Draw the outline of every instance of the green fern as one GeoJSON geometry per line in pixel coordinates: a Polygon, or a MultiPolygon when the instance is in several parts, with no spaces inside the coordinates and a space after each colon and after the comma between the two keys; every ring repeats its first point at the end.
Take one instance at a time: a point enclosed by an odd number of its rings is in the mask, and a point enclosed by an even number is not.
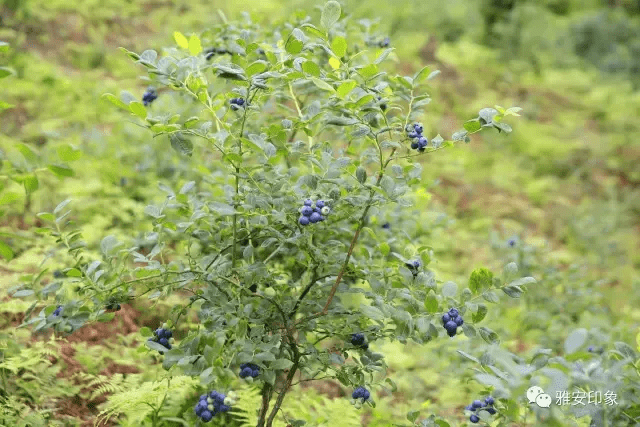
{"type": "MultiPolygon", "coordinates": [[[[112,395],[104,405],[105,409],[98,414],[94,425],[104,422],[117,415],[121,414],[126,416],[127,424],[140,426],[145,424],[145,419],[150,416],[162,405],[176,396],[183,395],[193,391],[198,384],[200,380],[187,376],[175,376],[168,381],[140,382],[140,375],[129,375],[124,380],[119,391],[112,395]]],[[[106,383],[105,389],[117,389],[121,386],[116,383],[106,383]]]]}

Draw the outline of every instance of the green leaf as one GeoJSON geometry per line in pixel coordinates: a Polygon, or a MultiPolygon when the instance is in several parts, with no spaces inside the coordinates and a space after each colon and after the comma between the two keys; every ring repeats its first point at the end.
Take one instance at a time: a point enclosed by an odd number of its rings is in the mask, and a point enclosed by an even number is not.
{"type": "Polygon", "coordinates": [[[10,246],[2,241],[0,241],[0,256],[2,256],[6,261],[10,261],[14,258],[14,253],[10,246]]]}
{"type": "Polygon", "coordinates": [[[81,271],[75,268],[72,268],[65,272],[66,276],[71,277],[82,277],[82,275],[81,271]]]}
{"type": "Polygon", "coordinates": [[[456,350],[459,354],[468,359],[478,364],[480,364],[480,361],[475,357],[461,350],[456,350]]]}
{"type": "Polygon", "coordinates": [[[429,74],[427,78],[427,80],[430,80],[434,78],[440,74],[440,70],[435,70],[429,74]]]}
{"type": "Polygon", "coordinates": [[[486,316],[488,312],[487,306],[481,303],[477,303],[477,310],[476,312],[472,314],[472,320],[475,324],[483,320],[486,316]]]}
{"type": "Polygon", "coordinates": [[[342,99],[344,99],[346,95],[350,93],[357,85],[357,82],[356,82],[352,80],[347,80],[340,84],[339,88],[338,86],[337,92],[338,96],[342,99]]]}
{"type": "Polygon", "coordinates": [[[289,369],[293,364],[294,363],[290,360],[286,359],[276,359],[270,366],[271,368],[276,370],[280,370],[289,369]]]}
{"type": "Polygon", "coordinates": [[[360,309],[361,313],[372,320],[376,320],[381,321],[384,319],[384,314],[381,310],[376,307],[366,304],[361,304],[360,309]]]}
{"type": "Polygon", "coordinates": [[[248,66],[246,70],[246,75],[250,77],[256,74],[258,74],[264,72],[267,68],[267,64],[265,61],[261,60],[257,60],[248,66]]]}
{"type": "Polygon", "coordinates": [[[420,411],[419,410],[416,410],[408,412],[406,416],[408,421],[412,423],[417,419],[420,413],[420,411]]]}
{"type": "Polygon", "coordinates": [[[394,50],[396,50],[393,48],[387,48],[374,60],[374,64],[378,64],[384,61],[390,53],[394,50]]]}
{"type": "Polygon", "coordinates": [[[466,130],[470,133],[473,133],[479,131],[482,127],[478,119],[473,119],[464,123],[463,127],[466,130]]]}
{"type": "Polygon", "coordinates": [[[424,304],[425,308],[429,314],[437,313],[439,305],[436,296],[432,293],[434,292],[429,292],[429,293],[425,299],[424,304]]]}
{"type": "Polygon", "coordinates": [[[517,286],[509,285],[502,288],[502,289],[509,297],[514,298],[518,298],[522,295],[523,291],[522,287],[517,286]]]}
{"type": "Polygon", "coordinates": [[[7,103],[7,102],[0,100],[0,111],[11,108],[13,108],[15,105],[7,103]]]}
{"type": "Polygon", "coordinates": [[[415,74],[413,78],[414,82],[419,83],[423,80],[426,79],[430,72],[430,68],[429,66],[425,66],[415,74]]]}
{"type": "Polygon", "coordinates": [[[11,296],[17,298],[18,298],[30,296],[34,294],[34,292],[33,290],[25,289],[24,290],[20,290],[16,292],[11,296]]]}
{"type": "Polygon", "coordinates": [[[134,101],[129,104],[129,110],[134,114],[140,118],[142,119],[146,119],[147,115],[147,113],[146,109],[142,103],[137,101],[134,101]]]}
{"type": "Polygon", "coordinates": [[[4,78],[10,75],[14,74],[14,72],[12,69],[5,67],[0,67],[0,78],[4,78]]]}
{"type": "Polygon", "coordinates": [[[39,187],[39,182],[37,176],[34,174],[28,174],[30,175],[26,175],[23,179],[23,183],[25,190],[27,194],[30,194],[36,191],[39,187]]]}
{"type": "Polygon", "coordinates": [[[175,33],[174,31],[174,39],[177,45],[182,48],[185,49],[189,48],[189,42],[185,36],[180,32],[176,31],[175,33]]]}
{"type": "Polygon", "coordinates": [[[68,162],[73,161],[80,159],[82,152],[78,149],[76,149],[69,144],[65,144],[58,147],[57,151],[58,155],[62,161],[68,162]]]}
{"type": "Polygon", "coordinates": [[[44,221],[49,222],[55,222],[55,215],[51,214],[53,213],[46,212],[43,212],[36,214],[36,216],[44,221]]]}
{"type": "Polygon", "coordinates": [[[510,283],[509,282],[509,286],[523,286],[532,283],[536,283],[536,279],[530,276],[526,276],[528,277],[523,277],[515,280],[510,283]]]}
{"type": "Polygon", "coordinates": [[[68,204],[70,203],[72,199],[68,198],[70,199],[67,199],[58,204],[54,210],[53,209],[53,214],[56,215],[68,204]]]}
{"type": "Polygon", "coordinates": [[[339,19],[341,15],[341,6],[337,1],[331,0],[326,3],[322,11],[321,18],[321,25],[326,31],[330,30],[333,26],[339,19]]]}
{"type": "Polygon", "coordinates": [[[480,335],[487,343],[492,344],[496,344],[500,342],[498,335],[492,330],[488,328],[484,327],[480,327],[479,329],[478,327],[478,332],[480,335]]]}
{"type": "Polygon", "coordinates": [[[50,170],[55,174],[61,177],[70,177],[74,175],[74,173],[72,169],[67,166],[63,165],[59,165],[49,164],[51,165],[47,165],[48,169],[50,170]]]}
{"type": "Polygon", "coordinates": [[[319,88],[325,90],[333,92],[335,92],[335,89],[329,84],[322,80],[318,78],[312,78],[312,82],[319,88]]]}
{"type": "Polygon", "coordinates": [[[260,362],[268,361],[271,362],[275,362],[276,358],[274,354],[270,352],[262,352],[260,353],[259,353],[254,356],[254,360],[260,362]]]}
{"type": "Polygon", "coordinates": [[[23,143],[19,143],[16,148],[17,148],[23,156],[29,163],[33,164],[37,163],[38,158],[34,151],[29,147],[23,143]]]}
{"type": "MultiPolygon", "coordinates": [[[[188,48],[191,55],[194,56],[198,55],[202,51],[202,47],[201,42],[198,36],[194,34],[192,35],[191,35],[188,41],[188,48]]],[[[174,32],[174,36],[175,38],[175,34],[174,32]]]]}
{"type": "Polygon", "coordinates": [[[302,70],[306,73],[316,77],[320,77],[321,71],[319,67],[315,62],[307,60],[302,65],[302,70]]]}
{"type": "Polygon", "coordinates": [[[359,166],[356,170],[356,177],[358,181],[362,184],[364,184],[366,181],[367,177],[367,173],[365,169],[363,167],[359,166]]]}
{"type": "Polygon", "coordinates": [[[125,109],[123,110],[128,110],[128,106],[118,98],[114,95],[110,93],[105,93],[100,97],[110,102],[120,108],[125,109]]]}
{"type": "Polygon", "coordinates": [[[456,297],[458,288],[457,284],[451,281],[449,281],[445,283],[444,284],[442,288],[442,295],[446,297],[456,297]]]}
{"type": "Polygon", "coordinates": [[[493,273],[489,270],[485,268],[476,268],[471,274],[469,284],[469,288],[476,294],[482,291],[483,289],[491,287],[493,279],[493,273]]]}
{"type": "Polygon", "coordinates": [[[0,205],[9,204],[17,200],[21,199],[21,195],[19,193],[13,192],[3,192],[5,193],[0,193],[0,205]]]}
{"type": "Polygon", "coordinates": [[[495,292],[491,291],[487,291],[483,293],[482,296],[486,301],[493,303],[497,303],[499,302],[499,298],[497,294],[495,292]]]}
{"type": "Polygon", "coordinates": [[[564,345],[564,349],[566,354],[571,354],[577,351],[581,347],[585,344],[588,334],[587,330],[584,328],[578,328],[571,332],[565,341],[564,345]]]}
{"type": "Polygon", "coordinates": [[[347,43],[344,37],[339,36],[335,36],[331,44],[331,50],[335,53],[338,58],[341,58],[345,56],[347,49],[347,43]]]}
{"type": "Polygon", "coordinates": [[[301,28],[308,33],[320,38],[324,40],[326,40],[326,35],[316,27],[314,25],[307,23],[301,25],[301,28]]]}
{"type": "Polygon", "coordinates": [[[174,133],[169,134],[169,138],[171,146],[174,150],[183,155],[189,157],[192,155],[194,147],[192,142],[187,139],[180,134],[174,133]]]}

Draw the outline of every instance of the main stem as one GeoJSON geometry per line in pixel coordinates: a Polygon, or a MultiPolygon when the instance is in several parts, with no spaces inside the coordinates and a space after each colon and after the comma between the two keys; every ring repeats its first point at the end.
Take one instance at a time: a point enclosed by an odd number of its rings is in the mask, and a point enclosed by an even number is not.
{"type": "MultiPolygon", "coordinates": [[[[247,90],[247,97],[244,109],[243,117],[240,132],[238,139],[238,145],[240,160],[241,162],[242,152],[242,139],[247,116],[247,112],[250,96],[251,86],[249,86],[247,90]]],[[[232,261],[232,268],[235,268],[237,256],[236,252],[237,240],[237,230],[238,214],[234,212],[233,219],[233,238],[232,261]]],[[[238,164],[235,168],[235,191],[234,210],[238,208],[240,173],[240,167],[238,164]]]]}

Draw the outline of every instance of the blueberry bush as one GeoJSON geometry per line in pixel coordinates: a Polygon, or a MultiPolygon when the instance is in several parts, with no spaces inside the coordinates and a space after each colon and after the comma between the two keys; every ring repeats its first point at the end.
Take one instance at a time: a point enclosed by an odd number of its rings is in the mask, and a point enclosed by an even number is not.
{"type": "MultiPolygon", "coordinates": [[[[120,97],[107,93],[103,97],[128,112],[155,137],[167,137],[167,144],[184,156],[200,157],[198,178],[175,190],[166,186],[167,198],[162,204],[146,206],[145,213],[154,219],[155,247],[145,255],[110,236],[102,239],[102,259],[85,259],[79,233],[64,226],[66,202],[39,217],[54,222],[53,235],[66,245],[77,261],[65,274],[76,278],[78,299],[65,300],[63,330],[70,332],[91,321],[110,318],[106,309],[150,293],[159,299],[181,291],[192,293],[187,302],[174,308],[173,328],[193,309],[198,313],[199,328],[188,331],[173,347],[171,330],[165,323],[146,344],[164,355],[163,367],[200,377],[203,386],[228,387],[235,376],[252,377],[262,396],[256,427],[272,426],[297,375],[304,381],[333,378],[354,389],[353,398],[375,406],[367,387],[394,387],[391,378],[375,378],[386,367],[384,355],[373,351],[376,340],[388,338],[405,343],[410,340],[424,345],[440,336],[436,324],[441,317],[448,335],[454,338],[459,326],[466,336],[495,342],[497,333],[479,324],[489,310],[483,301],[498,302],[497,290],[518,297],[529,280],[507,283],[484,269],[474,270],[468,286],[461,289],[453,282],[440,283],[427,268],[430,256],[429,243],[410,233],[398,233],[394,246],[406,248],[400,254],[392,250],[385,236],[372,231],[368,218],[392,204],[408,207],[414,203],[407,190],[420,183],[421,158],[460,142],[470,142],[470,135],[483,130],[512,131],[502,118],[517,114],[518,109],[484,108],[448,140],[416,121],[430,102],[427,83],[439,73],[426,66],[412,76],[389,75],[383,63],[394,52],[387,39],[372,51],[362,50],[363,40],[357,25],[341,19],[341,6],[332,0],[324,6],[319,26],[304,16],[295,16],[267,34],[252,22],[225,23],[197,35],[174,34],[177,47],[126,54],[148,72],[147,80],[163,90],[148,89],[140,100],[124,91],[120,97]],[[321,342],[352,334],[351,347],[339,343],[333,353],[321,349],[321,342]],[[173,108],[161,111],[153,100],[170,97],[173,108]],[[228,56],[211,56],[202,45],[229,52],[228,56]],[[343,295],[359,295],[360,304],[342,302],[343,295]],[[407,269],[405,257],[418,258],[407,269]],[[472,318],[468,323],[461,319],[465,312],[472,318]],[[128,260],[140,265],[132,269],[128,260]]],[[[210,396],[218,406],[211,410],[202,399],[194,414],[205,422],[230,408],[210,396]]],[[[52,306],[30,321],[36,331],[53,325],[48,316],[52,306]]]]}

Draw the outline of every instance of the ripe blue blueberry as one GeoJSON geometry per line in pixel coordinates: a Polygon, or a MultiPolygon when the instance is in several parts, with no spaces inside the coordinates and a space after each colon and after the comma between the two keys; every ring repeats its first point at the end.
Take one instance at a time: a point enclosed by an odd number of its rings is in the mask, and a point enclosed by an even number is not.
{"type": "Polygon", "coordinates": [[[469,417],[471,423],[477,423],[481,420],[480,419],[477,415],[473,414],[469,417]]]}
{"type": "Polygon", "coordinates": [[[154,88],[150,87],[149,87],[144,94],[143,93],[142,100],[144,105],[147,106],[153,102],[158,97],[157,93],[154,88]]]}
{"type": "Polygon", "coordinates": [[[309,217],[303,216],[302,215],[299,219],[299,223],[304,226],[308,225],[310,221],[309,217]]]}
{"type": "Polygon", "coordinates": [[[516,241],[514,240],[516,239],[510,239],[508,242],[509,246],[513,247],[514,246],[515,246],[516,241]]]}
{"type": "Polygon", "coordinates": [[[311,206],[313,205],[313,201],[311,199],[307,199],[304,201],[304,205],[307,206],[311,206]]]}
{"type": "Polygon", "coordinates": [[[57,306],[57,307],[52,314],[54,316],[58,316],[60,315],[62,310],[62,306],[61,305],[57,306]]]}
{"type": "Polygon", "coordinates": [[[413,125],[415,132],[419,133],[417,134],[422,134],[423,130],[423,128],[422,124],[418,123],[416,123],[413,125]]]}
{"type": "Polygon", "coordinates": [[[456,317],[454,321],[457,325],[458,326],[462,326],[464,323],[463,317],[459,316],[457,317],[456,317]]]}
{"type": "Polygon", "coordinates": [[[447,313],[445,313],[442,317],[442,319],[443,325],[450,321],[451,321],[451,316],[447,313]]]}
{"type": "Polygon", "coordinates": [[[379,42],[379,46],[384,48],[389,46],[390,44],[390,37],[386,36],[383,40],[379,42]]]}
{"type": "Polygon", "coordinates": [[[241,370],[239,375],[241,378],[245,378],[250,376],[252,375],[252,371],[250,368],[246,367],[245,368],[241,370]]]}
{"type": "Polygon", "coordinates": [[[325,202],[322,200],[317,200],[315,204],[316,208],[321,209],[325,206],[325,202]]]}
{"type": "Polygon", "coordinates": [[[476,409],[482,408],[484,405],[482,401],[478,400],[474,400],[471,406],[476,409]]]}
{"type": "Polygon", "coordinates": [[[410,138],[417,138],[419,136],[418,133],[414,132],[409,132],[407,136],[410,138]]]}
{"type": "Polygon", "coordinates": [[[168,339],[166,338],[160,338],[158,342],[162,345],[166,347],[168,347],[169,343],[168,344],[168,339]]]}
{"type": "Polygon", "coordinates": [[[411,144],[411,148],[414,149],[418,149],[419,147],[419,143],[417,141],[413,141],[411,144]]]}
{"type": "Polygon", "coordinates": [[[422,148],[423,148],[427,146],[428,144],[428,140],[426,137],[422,136],[418,139],[419,147],[422,148]]]}
{"type": "Polygon", "coordinates": [[[206,410],[202,412],[200,416],[203,421],[205,422],[209,422],[213,417],[212,413],[207,410],[206,410]]]}
{"type": "Polygon", "coordinates": [[[459,315],[459,311],[457,309],[453,308],[451,308],[448,312],[449,315],[453,318],[457,317],[459,315]]]}
{"type": "Polygon", "coordinates": [[[485,410],[491,415],[493,415],[497,413],[496,409],[492,407],[485,408],[485,410]]]}
{"type": "Polygon", "coordinates": [[[382,228],[386,229],[390,229],[391,227],[390,223],[388,222],[387,222],[383,224],[382,227],[382,228]]]}
{"type": "Polygon", "coordinates": [[[303,216],[307,216],[307,217],[311,215],[314,211],[311,207],[307,206],[303,206],[301,209],[301,213],[303,216]]]}
{"type": "Polygon", "coordinates": [[[359,346],[365,343],[365,338],[364,334],[360,333],[353,333],[351,337],[351,343],[356,346],[359,346]]]}
{"type": "Polygon", "coordinates": [[[485,399],[485,403],[488,405],[493,405],[494,403],[495,402],[493,397],[489,396],[486,398],[485,399]]]}
{"type": "Polygon", "coordinates": [[[475,409],[470,405],[469,405],[465,407],[466,410],[471,411],[475,411],[475,409]]]}
{"type": "Polygon", "coordinates": [[[309,219],[311,223],[316,223],[321,220],[321,215],[317,212],[313,212],[309,218],[309,219]]]}
{"type": "Polygon", "coordinates": [[[354,399],[358,399],[362,398],[364,400],[368,400],[370,396],[370,393],[366,388],[362,387],[357,387],[352,394],[352,398],[354,399]]]}

